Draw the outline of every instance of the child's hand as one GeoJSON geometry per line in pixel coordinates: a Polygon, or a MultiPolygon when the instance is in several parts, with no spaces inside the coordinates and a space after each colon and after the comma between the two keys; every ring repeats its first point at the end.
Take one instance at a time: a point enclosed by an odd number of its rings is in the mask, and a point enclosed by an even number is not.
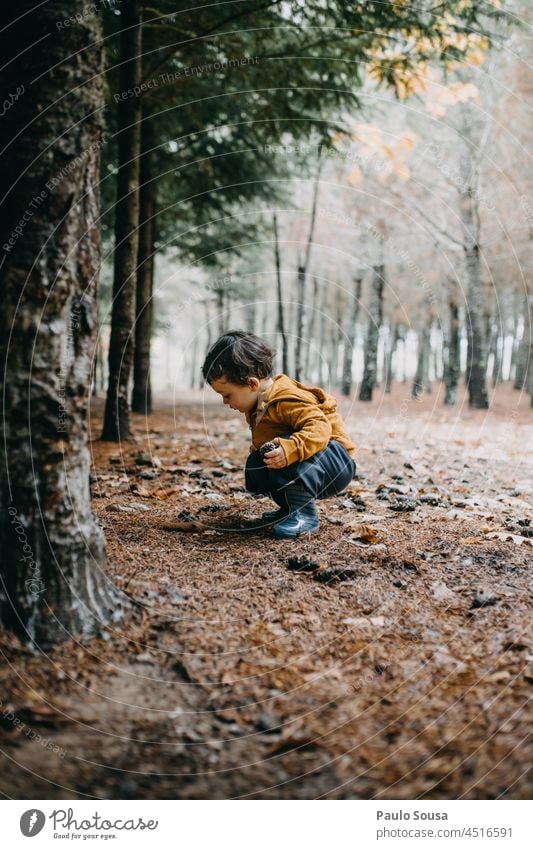
{"type": "MultiPolygon", "coordinates": [[[[283,468],[287,466],[287,462],[283,448],[278,445],[276,449],[266,453],[263,457],[263,461],[268,468],[275,469],[283,468]]],[[[278,442],[277,438],[271,441],[278,442]]]]}

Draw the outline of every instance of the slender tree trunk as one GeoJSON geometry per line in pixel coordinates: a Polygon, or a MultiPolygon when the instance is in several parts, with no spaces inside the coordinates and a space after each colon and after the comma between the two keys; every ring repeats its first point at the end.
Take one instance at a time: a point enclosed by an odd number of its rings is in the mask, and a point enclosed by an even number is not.
{"type": "Polygon", "coordinates": [[[304,313],[305,285],[306,280],[305,267],[299,263],[297,275],[297,296],[296,317],[295,340],[295,352],[294,356],[295,368],[295,380],[300,381],[302,377],[302,352],[304,313]]]}
{"type": "Polygon", "coordinates": [[[480,260],[479,229],[476,186],[474,185],[469,160],[464,160],[462,164],[463,173],[462,188],[460,192],[460,211],[463,230],[463,244],[467,281],[467,309],[466,322],[468,341],[467,372],[467,382],[470,406],[476,408],[489,408],[486,380],[487,356],[487,342],[485,330],[485,299],[480,260]]]}
{"type": "MultiPolygon", "coordinates": [[[[141,98],[133,96],[119,101],[117,113],[118,131],[118,158],[117,201],[115,207],[115,238],[113,299],[109,353],[109,382],[105,408],[102,440],[119,441],[131,438],[129,407],[129,387],[133,362],[133,345],[138,247],[139,201],[139,172],[141,125],[141,98]]],[[[139,0],[129,0],[121,9],[121,42],[120,86],[122,92],[131,89],[139,82],[141,74],[141,16],[139,0]]]]}
{"type": "Polygon", "coordinates": [[[502,382],[503,352],[504,338],[501,332],[501,328],[496,327],[492,343],[493,360],[492,367],[492,373],[491,378],[493,387],[495,387],[502,382]]]}
{"type": "Polygon", "coordinates": [[[532,332],[532,311],[531,306],[533,299],[532,295],[524,297],[523,328],[522,336],[518,345],[516,357],[516,365],[514,385],[514,389],[521,389],[526,386],[528,370],[530,363],[532,332]]]}
{"type": "Polygon", "coordinates": [[[197,374],[198,345],[198,336],[195,332],[192,345],[191,358],[190,383],[190,388],[193,389],[195,388],[198,375],[197,374]]]}
{"type": "Polygon", "coordinates": [[[223,335],[225,331],[226,325],[224,311],[225,307],[224,300],[224,290],[222,289],[215,290],[216,300],[216,304],[218,324],[218,335],[219,337],[223,335]]]}
{"type": "Polygon", "coordinates": [[[305,375],[308,380],[310,376],[311,356],[313,345],[313,338],[315,333],[316,317],[318,309],[318,279],[313,276],[313,293],[311,307],[309,313],[309,321],[307,331],[307,339],[305,363],[305,375]]]}
{"type": "Polygon", "coordinates": [[[349,396],[352,389],[352,381],[353,359],[356,336],[357,325],[360,307],[362,284],[362,277],[355,277],[353,295],[347,331],[347,337],[344,352],[341,392],[345,396],[349,396]]]}
{"type": "Polygon", "coordinates": [[[275,256],[276,272],[277,300],[277,330],[281,337],[282,345],[282,369],[284,374],[288,374],[289,369],[288,356],[288,341],[285,329],[284,316],[283,298],[281,274],[281,265],[277,219],[275,212],[273,218],[275,256]]]}
{"type": "Polygon", "coordinates": [[[207,337],[207,350],[209,350],[212,345],[212,336],[211,321],[209,305],[209,301],[207,299],[203,302],[204,304],[205,320],[205,325],[207,337]]]}
{"type": "Polygon", "coordinates": [[[309,232],[303,261],[298,263],[297,280],[297,314],[295,348],[295,379],[299,381],[301,378],[302,362],[302,351],[306,278],[308,271],[315,226],[320,174],[322,169],[323,162],[322,158],[319,160],[317,172],[314,183],[311,216],[309,232]]]}
{"type": "Polygon", "coordinates": [[[153,296],[155,249],[156,200],[153,137],[148,117],[145,117],[142,129],[142,152],[140,168],[139,215],[139,233],[138,260],[136,282],[136,309],[132,407],[134,412],[146,415],[152,413],[152,401],[150,367],[153,314],[153,296]]]}
{"type": "Polygon", "coordinates": [[[422,329],[418,336],[417,367],[412,388],[412,397],[417,399],[422,391],[430,391],[429,380],[430,339],[431,329],[431,319],[424,322],[422,329]]]}
{"type": "Polygon", "coordinates": [[[23,85],[24,97],[4,116],[4,139],[8,141],[0,174],[0,244],[4,246],[0,287],[0,365],[3,382],[1,414],[3,469],[0,479],[0,624],[44,649],[77,633],[98,633],[103,624],[118,617],[125,604],[105,574],[106,557],[103,533],[91,509],[89,485],[88,410],[91,371],[97,327],[97,281],[100,261],[99,214],[99,170],[104,104],[100,22],[98,16],[85,14],[83,0],[52,0],[34,10],[35,4],[23,0],[5,9],[0,45],[4,66],[1,97],[23,85]],[[77,14],[82,22],[59,33],[55,22],[77,14]],[[14,231],[25,214],[23,233],[14,231]]]}
{"type": "Polygon", "coordinates": [[[318,382],[321,387],[324,383],[325,379],[324,373],[324,369],[326,361],[325,350],[326,334],[327,308],[327,298],[328,290],[327,286],[324,286],[323,291],[320,312],[320,325],[319,338],[318,361],[318,382]]]}
{"type": "Polygon", "coordinates": [[[449,328],[446,341],[445,349],[444,372],[445,393],[444,402],[445,406],[454,406],[457,400],[457,392],[460,374],[460,330],[459,309],[456,288],[453,284],[448,297],[449,319],[449,328]]]}
{"type": "Polygon", "coordinates": [[[385,359],[385,393],[390,394],[392,386],[392,363],[399,339],[400,339],[400,331],[398,323],[394,323],[391,329],[389,344],[385,359]]]}
{"type": "Polygon", "coordinates": [[[383,309],[384,265],[380,264],[374,267],[368,317],[368,322],[364,348],[364,370],[359,395],[359,401],[371,401],[373,392],[377,382],[377,361],[379,334],[382,321],[383,309]]]}

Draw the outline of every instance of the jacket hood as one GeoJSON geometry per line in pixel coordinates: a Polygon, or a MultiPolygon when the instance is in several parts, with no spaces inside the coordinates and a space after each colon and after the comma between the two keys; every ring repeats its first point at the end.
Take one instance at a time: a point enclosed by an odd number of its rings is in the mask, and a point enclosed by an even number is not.
{"type": "Polygon", "coordinates": [[[269,406],[280,401],[291,400],[295,400],[310,403],[318,403],[324,413],[332,413],[336,411],[337,407],[337,400],[320,387],[314,387],[305,385],[291,378],[284,374],[279,374],[274,379],[274,381],[258,404],[257,411],[261,410],[265,406],[269,406]]]}

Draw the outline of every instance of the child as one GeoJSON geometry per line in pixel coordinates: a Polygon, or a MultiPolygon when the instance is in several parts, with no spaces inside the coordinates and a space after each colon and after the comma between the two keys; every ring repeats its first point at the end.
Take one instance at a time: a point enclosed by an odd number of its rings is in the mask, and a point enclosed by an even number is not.
{"type": "Polygon", "coordinates": [[[295,538],[304,533],[316,532],[320,526],[315,500],[340,494],[354,477],[356,470],[354,444],[346,433],[341,416],[336,411],[337,401],[320,388],[306,386],[283,374],[272,377],[272,364],[275,353],[261,338],[242,331],[234,331],[222,335],[209,350],[202,368],[204,378],[230,408],[244,413],[252,433],[252,444],[245,471],[246,490],[258,494],[269,494],[280,509],[262,514],[265,521],[274,524],[273,535],[281,539],[295,538]],[[267,441],[277,446],[263,454],[260,450],[267,441]]]}

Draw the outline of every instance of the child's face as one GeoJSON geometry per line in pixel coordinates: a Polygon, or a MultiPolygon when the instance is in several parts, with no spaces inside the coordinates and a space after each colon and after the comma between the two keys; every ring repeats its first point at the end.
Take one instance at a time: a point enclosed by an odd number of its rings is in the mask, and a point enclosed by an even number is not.
{"type": "Polygon", "coordinates": [[[235,410],[244,413],[252,411],[256,405],[261,384],[259,379],[254,377],[249,378],[246,385],[241,385],[230,382],[223,376],[211,382],[212,388],[222,396],[224,404],[235,410]]]}

